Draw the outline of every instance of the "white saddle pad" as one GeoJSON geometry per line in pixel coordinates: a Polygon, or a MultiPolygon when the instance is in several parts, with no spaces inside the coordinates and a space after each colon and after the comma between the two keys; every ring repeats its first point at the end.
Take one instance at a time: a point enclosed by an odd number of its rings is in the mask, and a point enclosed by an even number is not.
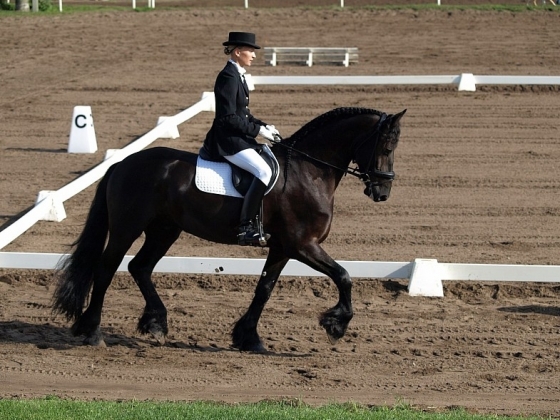
{"type": "Polygon", "coordinates": [[[195,184],[201,191],[209,193],[237,197],[244,197],[234,188],[232,180],[232,173],[231,166],[227,163],[204,160],[198,156],[195,180],[195,184]]]}

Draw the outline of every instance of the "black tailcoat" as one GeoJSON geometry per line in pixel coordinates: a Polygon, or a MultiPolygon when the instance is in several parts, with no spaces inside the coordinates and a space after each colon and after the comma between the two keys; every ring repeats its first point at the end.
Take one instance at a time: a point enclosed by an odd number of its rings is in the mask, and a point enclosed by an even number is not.
{"type": "Polygon", "coordinates": [[[215,100],[215,117],[211,128],[207,134],[204,144],[206,151],[214,158],[233,155],[242,150],[258,145],[256,138],[262,125],[266,125],[265,123],[252,116],[248,107],[249,103],[249,91],[246,84],[242,80],[240,75],[235,65],[229,61],[217,77],[214,88],[215,100]]]}

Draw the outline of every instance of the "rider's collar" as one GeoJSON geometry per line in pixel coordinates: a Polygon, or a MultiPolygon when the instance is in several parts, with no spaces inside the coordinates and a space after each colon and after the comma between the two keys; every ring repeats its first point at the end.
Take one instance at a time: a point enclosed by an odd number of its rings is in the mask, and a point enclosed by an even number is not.
{"type": "Polygon", "coordinates": [[[238,71],[240,75],[244,75],[246,73],[246,69],[242,67],[236,62],[231,59],[227,60],[234,65],[238,71]]]}

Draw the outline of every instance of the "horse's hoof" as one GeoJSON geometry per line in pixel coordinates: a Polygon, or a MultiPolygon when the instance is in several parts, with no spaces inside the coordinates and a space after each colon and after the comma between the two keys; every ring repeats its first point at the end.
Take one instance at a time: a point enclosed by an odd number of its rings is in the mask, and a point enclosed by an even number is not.
{"type": "Polygon", "coordinates": [[[83,340],[83,344],[89,346],[97,347],[101,348],[105,348],[107,347],[105,342],[102,338],[102,340],[92,340],[88,338],[87,338],[83,340]]]}
{"type": "Polygon", "coordinates": [[[334,344],[345,335],[349,322],[352,317],[351,315],[346,317],[336,316],[328,312],[334,312],[332,311],[328,311],[322,315],[319,321],[320,326],[324,328],[331,344],[334,344]]]}
{"type": "Polygon", "coordinates": [[[157,342],[160,346],[161,346],[165,345],[166,339],[166,337],[162,330],[160,329],[155,331],[150,331],[152,335],[152,336],[157,342]]]}
{"type": "Polygon", "coordinates": [[[269,350],[265,349],[263,345],[259,343],[258,345],[246,348],[240,349],[238,350],[246,353],[254,353],[261,354],[269,352],[267,351],[269,350]]]}
{"type": "Polygon", "coordinates": [[[248,349],[242,351],[244,351],[254,353],[266,353],[267,351],[263,344],[259,342],[259,343],[255,345],[248,349]]]}
{"type": "Polygon", "coordinates": [[[87,337],[83,340],[83,344],[85,345],[104,348],[107,347],[102,335],[99,331],[97,331],[92,335],[87,337]]]}
{"type": "Polygon", "coordinates": [[[329,341],[331,345],[333,345],[337,344],[340,339],[341,338],[337,338],[332,335],[328,333],[327,332],[327,336],[329,341]]]}
{"type": "Polygon", "coordinates": [[[165,318],[158,321],[156,317],[145,313],[139,321],[137,328],[138,332],[142,334],[151,334],[154,339],[156,340],[159,345],[164,345],[166,341],[167,329],[167,322],[165,318]]]}
{"type": "Polygon", "coordinates": [[[146,327],[147,329],[146,333],[150,333],[160,346],[164,345],[166,341],[166,331],[156,321],[155,319],[151,319],[146,327]]]}
{"type": "Polygon", "coordinates": [[[246,344],[239,345],[233,344],[232,347],[237,349],[242,352],[257,353],[265,353],[268,351],[267,350],[261,342],[257,342],[259,343],[254,343],[250,345],[246,344]]]}

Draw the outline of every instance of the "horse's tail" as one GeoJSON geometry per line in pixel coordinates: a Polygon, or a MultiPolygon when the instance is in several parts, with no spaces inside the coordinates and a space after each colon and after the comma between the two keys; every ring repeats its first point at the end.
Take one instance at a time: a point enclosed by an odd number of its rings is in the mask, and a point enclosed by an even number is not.
{"type": "Polygon", "coordinates": [[[67,320],[75,320],[82,314],[83,308],[92,286],[94,271],[100,262],[108,234],[108,215],[106,191],[109,178],[115,167],[113,164],[109,169],[98,185],[83,231],[78,238],[72,245],[73,253],[62,262],[59,272],[57,286],[53,296],[53,313],[65,315],[67,320]]]}

